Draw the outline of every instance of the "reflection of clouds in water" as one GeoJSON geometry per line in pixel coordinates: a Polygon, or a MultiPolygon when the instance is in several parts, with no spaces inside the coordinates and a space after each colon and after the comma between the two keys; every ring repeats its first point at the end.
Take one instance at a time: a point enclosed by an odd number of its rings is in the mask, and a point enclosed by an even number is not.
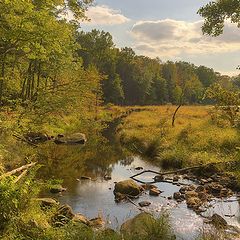
{"type": "Polygon", "coordinates": [[[230,199],[224,200],[221,201],[217,199],[212,201],[210,204],[213,206],[207,210],[204,214],[204,216],[211,216],[215,213],[219,214],[220,215],[225,218],[225,220],[229,223],[227,224],[233,225],[240,228],[240,217],[239,219],[240,213],[239,204],[236,197],[231,197],[230,199]]]}
{"type": "MultiPolygon", "coordinates": [[[[158,168],[136,156],[134,156],[124,161],[120,161],[115,164],[109,162],[106,168],[101,168],[96,163],[95,170],[93,167],[92,171],[101,175],[101,169],[105,174],[105,169],[112,169],[112,180],[108,181],[103,181],[101,177],[97,178],[97,181],[81,181],[67,191],[60,200],[62,203],[66,203],[72,206],[75,212],[79,212],[90,218],[96,217],[100,210],[103,212],[105,221],[106,221],[108,226],[114,229],[119,229],[122,223],[138,214],[139,210],[132,204],[128,202],[124,202],[117,204],[115,203],[113,193],[115,182],[128,179],[131,175],[141,172],[134,169],[137,167],[143,167],[144,170],[149,169],[159,171],[158,168]],[[124,166],[128,163],[131,165],[124,166]]],[[[157,217],[164,212],[169,213],[171,222],[178,239],[193,239],[198,236],[203,226],[203,219],[197,215],[191,210],[186,207],[186,203],[177,204],[176,201],[167,199],[168,197],[173,195],[173,193],[179,191],[180,186],[162,182],[153,184],[164,192],[158,197],[149,196],[148,192],[142,195],[139,199],[133,200],[136,204],[142,201],[150,201],[152,204],[144,209],[152,213],[157,217]]],[[[235,210],[240,210],[237,202],[233,203],[217,203],[213,209],[209,209],[209,214],[225,209],[224,213],[235,212],[235,210]]],[[[140,177],[147,181],[155,176],[154,174],[145,174],[140,177]]],[[[227,221],[236,222],[237,217],[234,218],[227,221]]],[[[96,159],[91,166],[94,166],[97,161],[96,159]]],[[[239,217],[239,212],[237,214],[239,217]]]]}
{"type": "Polygon", "coordinates": [[[180,207],[173,210],[170,215],[170,219],[173,227],[176,233],[178,233],[179,239],[185,239],[187,240],[194,239],[198,236],[200,231],[203,227],[203,219],[192,211],[180,207]]]}

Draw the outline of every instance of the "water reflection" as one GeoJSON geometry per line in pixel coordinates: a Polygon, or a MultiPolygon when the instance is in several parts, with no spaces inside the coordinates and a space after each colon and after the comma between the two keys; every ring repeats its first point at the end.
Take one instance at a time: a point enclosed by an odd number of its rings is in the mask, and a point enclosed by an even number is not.
{"type": "MultiPolygon", "coordinates": [[[[139,210],[132,204],[128,202],[116,203],[114,200],[113,188],[114,190],[114,182],[124,180],[137,173],[136,167],[141,167],[146,170],[149,169],[159,171],[159,168],[138,156],[134,156],[124,153],[118,143],[112,139],[111,143],[106,141],[103,137],[98,137],[98,141],[89,141],[87,145],[83,146],[62,146],[50,144],[42,146],[41,153],[41,161],[44,165],[40,172],[40,176],[43,178],[63,179],[63,186],[69,188],[67,192],[58,197],[60,202],[69,204],[75,212],[79,212],[90,218],[96,217],[99,212],[102,213],[109,227],[116,229],[127,219],[139,213],[139,210]],[[78,180],[82,176],[89,176],[92,180],[78,180]],[[111,176],[111,180],[104,180],[105,175],[111,176]]],[[[150,201],[152,204],[146,209],[156,215],[163,211],[169,212],[172,225],[179,239],[193,239],[197,237],[203,226],[203,218],[197,215],[192,211],[187,208],[185,203],[178,204],[173,200],[168,200],[168,197],[173,195],[174,192],[179,191],[179,186],[167,183],[155,183],[163,192],[159,197],[152,197],[147,194],[143,194],[140,199],[135,200],[136,204],[141,201],[150,201]]],[[[206,216],[212,215],[215,211],[222,216],[234,214],[234,217],[225,219],[232,225],[239,225],[238,219],[240,215],[238,202],[226,203],[221,201],[213,203],[213,207],[206,212],[206,216]]],[[[140,180],[148,181],[152,181],[153,174],[147,173],[142,175],[140,180]]]]}

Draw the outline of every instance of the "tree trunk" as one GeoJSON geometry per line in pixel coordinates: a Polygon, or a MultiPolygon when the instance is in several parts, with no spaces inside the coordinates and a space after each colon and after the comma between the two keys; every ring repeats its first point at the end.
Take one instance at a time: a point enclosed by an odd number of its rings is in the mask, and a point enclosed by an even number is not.
{"type": "Polygon", "coordinates": [[[4,88],[5,74],[5,62],[6,54],[4,54],[2,61],[1,75],[0,80],[0,106],[4,105],[3,104],[3,100],[2,102],[4,88]]]}

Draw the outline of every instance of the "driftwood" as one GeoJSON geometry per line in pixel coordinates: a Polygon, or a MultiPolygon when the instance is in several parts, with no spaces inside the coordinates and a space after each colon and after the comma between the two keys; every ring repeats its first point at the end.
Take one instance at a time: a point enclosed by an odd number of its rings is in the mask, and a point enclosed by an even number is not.
{"type": "MultiPolygon", "coordinates": [[[[151,170],[145,170],[130,177],[132,179],[139,182],[144,184],[146,182],[141,181],[141,180],[136,179],[136,177],[141,175],[145,173],[153,173],[161,176],[174,174],[181,173],[182,173],[196,169],[198,169],[213,165],[224,164],[234,163],[236,161],[229,161],[227,162],[217,162],[205,164],[200,165],[196,166],[188,167],[171,171],[161,172],[159,172],[151,170]]],[[[149,182],[149,184],[154,183],[159,181],[152,181],[154,182],[149,182]]],[[[159,182],[166,182],[166,180],[162,180],[159,182]]]]}
{"type": "MultiPolygon", "coordinates": [[[[13,175],[17,173],[19,173],[32,167],[36,165],[38,163],[34,162],[33,163],[27,164],[18,168],[3,174],[0,176],[0,180],[2,180],[2,179],[13,175]]],[[[19,177],[21,176],[22,178],[25,174],[22,173],[19,177]]],[[[18,181],[20,178],[17,180],[18,181]]]]}
{"type": "Polygon", "coordinates": [[[28,169],[24,170],[14,181],[14,183],[16,183],[28,173],[28,169]]]}
{"type": "Polygon", "coordinates": [[[18,136],[15,134],[12,135],[19,140],[20,140],[29,144],[30,145],[35,146],[33,147],[37,147],[39,146],[29,141],[22,137],[18,136]]]}

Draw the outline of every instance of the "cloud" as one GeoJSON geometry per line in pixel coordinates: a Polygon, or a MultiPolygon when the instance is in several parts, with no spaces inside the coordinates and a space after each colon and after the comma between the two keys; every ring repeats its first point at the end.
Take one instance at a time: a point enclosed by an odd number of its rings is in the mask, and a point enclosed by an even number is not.
{"type": "Polygon", "coordinates": [[[202,21],[191,22],[179,21],[171,19],[164,19],[166,20],[150,21],[138,21],[133,27],[131,33],[135,39],[136,44],[134,49],[144,54],[153,57],[160,56],[158,57],[168,58],[177,57],[181,55],[208,54],[222,53],[240,50],[240,32],[236,25],[229,22],[227,22],[224,30],[224,34],[215,38],[209,36],[203,35],[201,31],[202,21]]]}
{"type": "Polygon", "coordinates": [[[99,5],[90,7],[86,13],[87,17],[91,19],[92,20],[88,23],[86,24],[97,25],[116,25],[125,23],[129,21],[131,19],[129,19],[123,15],[122,15],[120,11],[112,9],[107,6],[103,5],[99,5]]]}

